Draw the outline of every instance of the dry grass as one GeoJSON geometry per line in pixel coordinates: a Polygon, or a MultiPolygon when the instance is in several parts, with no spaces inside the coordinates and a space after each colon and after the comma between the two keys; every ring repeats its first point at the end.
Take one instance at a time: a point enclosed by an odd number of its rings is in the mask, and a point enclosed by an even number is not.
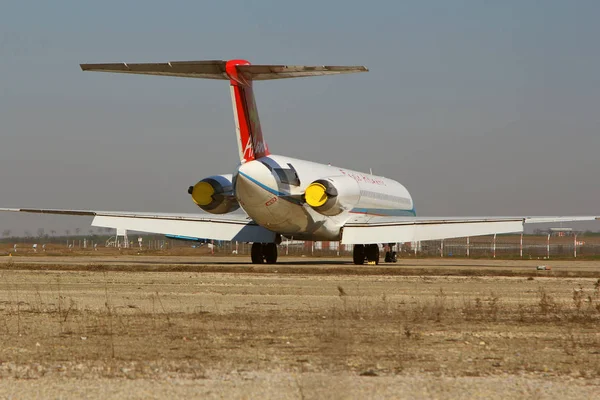
{"type": "Polygon", "coordinates": [[[0,271],[0,377],[33,378],[49,374],[79,377],[162,377],[174,375],[201,379],[208,371],[263,370],[350,372],[381,375],[422,372],[459,376],[534,373],[551,376],[580,376],[586,378],[600,378],[600,338],[597,333],[600,316],[600,281],[585,279],[574,281],[479,278],[425,277],[404,278],[299,276],[295,277],[223,274],[82,272],[76,273],[39,271],[0,271]]]}

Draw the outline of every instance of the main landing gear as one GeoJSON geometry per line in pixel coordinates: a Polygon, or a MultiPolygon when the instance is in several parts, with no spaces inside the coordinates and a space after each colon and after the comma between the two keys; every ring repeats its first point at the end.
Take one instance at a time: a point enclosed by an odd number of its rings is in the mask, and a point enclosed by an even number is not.
{"type": "Polygon", "coordinates": [[[370,263],[379,264],[379,246],[376,244],[370,244],[366,245],[355,245],[353,251],[353,258],[354,264],[359,265],[364,264],[365,260],[370,263]]]}
{"type": "Polygon", "coordinates": [[[384,261],[388,263],[393,263],[397,262],[397,254],[394,250],[395,243],[388,243],[385,247],[386,252],[384,261]]]}
{"type": "Polygon", "coordinates": [[[275,243],[253,243],[251,249],[251,259],[253,264],[262,264],[266,262],[268,264],[275,264],[277,260],[278,255],[277,246],[275,243]]]}
{"type": "Polygon", "coordinates": [[[390,251],[392,250],[386,252],[384,260],[387,263],[393,263],[397,262],[397,255],[396,251],[390,251]]]}
{"type": "MultiPolygon", "coordinates": [[[[369,244],[367,245],[354,245],[353,254],[353,258],[354,264],[359,265],[364,264],[365,260],[369,263],[379,264],[380,254],[379,246],[376,244],[369,244]]],[[[395,251],[392,251],[392,244],[390,244],[388,252],[386,250],[384,261],[387,262],[396,262],[397,260],[395,251]]]]}

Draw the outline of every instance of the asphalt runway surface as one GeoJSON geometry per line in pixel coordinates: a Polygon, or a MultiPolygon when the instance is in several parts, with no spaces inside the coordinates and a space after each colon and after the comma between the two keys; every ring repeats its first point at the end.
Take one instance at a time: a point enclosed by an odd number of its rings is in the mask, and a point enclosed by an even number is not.
{"type": "Polygon", "coordinates": [[[0,398],[390,398],[595,398],[600,391],[600,262],[559,260],[467,260],[445,259],[400,260],[396,265],[357,266],[340,259],[283,258],[281,264],[256,266],[241,257],[153,257],[149,256],[47,257],[6,257],[0,264],[0,398]],[[541,263],[552,270],[536,270],[541,263]]]}

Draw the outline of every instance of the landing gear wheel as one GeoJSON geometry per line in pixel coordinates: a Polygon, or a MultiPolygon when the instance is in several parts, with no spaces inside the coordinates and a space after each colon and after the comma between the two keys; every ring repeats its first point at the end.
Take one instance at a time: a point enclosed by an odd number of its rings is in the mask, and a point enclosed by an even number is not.
{"type": "Polygon", "coordinates": [[[359,265],[360,265],[364,264],[365,258],[365,247],[364,245],[360,245],[356,244],[358,245],[354,245],[353,252],[353,258],[354,264],[359,265]]]}
{"type": "Polygon", "coordinates": [[[397,260],[397,255],[395,251],[387,251],[385,257],[385,262],[391,263],[395,263],[397,260]]]}
{"type": "Polygon", "coordinates": [[[264,243],[262,249],[264,258],[267,264],[275,264],[277,261],[278,256],[277,245],[274,243],[264,243]]]}
{"type": "Polygon", "coordinates": [[[251,249],[251,260],[253,264],[261,264],[264,262],[263,253],[263,244],[261,243],[253,243],[251,249]]]}
{"type": "Polygon", "coordinates": [[[262,264],[266,262],[268,264],[274,264],[277,262],[278,254],[277,245],[274,243],[253,243],[251,249],[251,260],[253,264],[262,264]]]}
{"type": "Polygon", "coordinates": [[[369,263],[374,262],[376,265],[379,264],[379,260],[380,256],[379,251],[379,246],[376,244],[370,244],[366,246],[366,256],[367,260],[369,263]]]}

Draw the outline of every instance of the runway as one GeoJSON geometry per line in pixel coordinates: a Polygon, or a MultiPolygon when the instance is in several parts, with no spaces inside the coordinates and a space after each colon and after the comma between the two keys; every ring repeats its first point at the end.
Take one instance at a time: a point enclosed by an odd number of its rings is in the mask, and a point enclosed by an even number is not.
{"type": "Polygon", "coordinates": [[[0,379],[0,397],[168,398],[175,396],[210,398],[424,398],[594,398],[600,383],[600,337],[597,328],[600,317],[600,262],[543,261],[552,271],[536,271],[539,261],[447,260],[402,260],[397,265],[357,266],[335,259],[284,259],[281,265],[255,266],[238,257],[31,257],[15,257],[0,264],[0,379]]]}
{"type": "Polygon", "coordinates": [[[191,272],[253,273],[260,274],[268,273],[291,274],[409,276],[417,275],[438,276],[509,276],[572,277],[600,277],[600,261],[564,259],[552,260],[521,260],[440,258],[400,259],[395,263],[381,263],[377,265],[355,266],[348,257],[281,257],[276,265],[261,265],[251,264],[248,256],[168,256],[128,255],[79,255],[73,256],[56,255],[48,256],[39,255],[31,256],[6,257],[5,262],[13,265],[19,269],[43,270],[114,271],[150,272],[155,271],[191,272]],[[537,266],[549,266],[548,270],[538,271],[537,266]]]}

